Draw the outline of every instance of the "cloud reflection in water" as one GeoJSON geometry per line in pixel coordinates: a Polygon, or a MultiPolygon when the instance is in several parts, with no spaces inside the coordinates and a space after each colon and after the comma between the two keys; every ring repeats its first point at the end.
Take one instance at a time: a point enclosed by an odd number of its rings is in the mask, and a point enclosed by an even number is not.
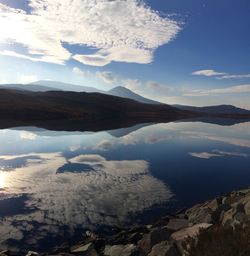
{"type": "Polygon", "coordinates": [[[56,234],[61,227],[67,226],[72,234],[76,228],[93,228],[97,226],[105,225],[112,226],[121,225],[128,221],[133,215],[162,202],[169,200],[173,195],[168,187],[162,182],[151,175],[149,171],[149,166],[148,162],[141,160],[132,160],[116,161],[108,160],[100,155],[79,155],[67,160],[61,153],[32,153],[27,155],[7,156],[1,156],[2,160],[14,160],[17,158],[24,157],[28,158],[25,165],[11,171],[5,172],[5,178],[4,182],[5,192],[10,197],[19,194],[27,194],[28,198],[25,202],[26,208],[33,210],[31,212],[1,218],[1,223],[2,227],[7,227],[0,230],[1,243],[10,238],[18,240],[24,239],[26,243],[34,244],[37,240],[44,238],[49,233],[56,234]],[[65,164],[79,164],[84,166],[89,165],[92,171],[88,172],[69,173],[57,173],[57,170],[65,164]],[[39,231],[34,227],[39,223],[39,231]],[[34,234],[36,238],[36,241],[32,237],[34,234]]]}

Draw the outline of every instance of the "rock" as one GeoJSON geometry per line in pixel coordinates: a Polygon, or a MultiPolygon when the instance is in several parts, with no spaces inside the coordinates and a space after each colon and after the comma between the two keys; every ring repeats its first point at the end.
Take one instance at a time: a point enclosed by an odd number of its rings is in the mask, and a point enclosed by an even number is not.
{"type": "Polygon", "coordinates": [[[148,228],[147,226],[144,226],[140,227],[135,227],[130,229],[127,233],[131,233],[129,234],[134,233],[148,233],[151,228],[151,227],[148,228]]]}
{"type": "Polygon", "coordinates": [[[250,216],[250,199],[249,197],[249,201],[245,201],[244,209],[247,216],[250,216]]]}
{"type": "Polygon", "coordinates": [[[159,227],[166,226],[168,223],[170,218],[168,217],[170,216],[165,216],[167,217],[163,217],[154,223],[152,227],[155,228],[155,227],[159,227]]]}
{"type": "Polygon", "coordinates": [[[234,213],[234,209],[232,208],[230,209],[223,214],[221,224],[224,225],[231,225],[234,213]]]}
{"type": "Polygon", "coordinates": [[[227,204],[221,204],[212,214],[212,220],[214,224],[220,224],[226,211],[230,210],[231,208],[231,206],[227,204]]]}
{"type": "Polygon", "coordinates": [[[189,226],[189,221],[186,219],[181,219],[175,218],[177,219],[170,219],[166,227],[171,230],[176,231],[180,229],[182,229],[189,226]]]}
{"type": "Polygon", "coordinates": [[[143,227],[135,227],[129,230],[126,230],[119,233],[113,237],[111,237],[108,241],[108,242],[110,245],[119,244],[135,244],[140,240],[141,240],[144,234],[149,232],[149,229],[145,226],[141,226],[143,227]]]}
{"type": "Polygon", "coordinates": [[[70,251],[72,253],[84,253],[84,255],[92,256],[96,256],[98,255],[94,247],[93,243],[87,243],[89,244],[80,245],[72,247],[70,251]]]}
{"type": "Polygon", "coordinates": [[[8,256],[9,255],[9,251],[8,250],[4,250],[0,252],[0,256],[8,256]]]}
{"type": "Polygon", "coordinates": [[[9,254],[9,251],[7,250],[2,250],[4,251],[0,251],[0,256],[4,256],[9,254]]]}
{"type": "Polygon", "coordinates": [[[136,249],[136,246],[133,244],[128,244],[126,245],[116,245],[110,246],[112,245],[106,245],[105,249],[104,250],[104,255],[107,256],[132,256],[136,249]]]}
{"type": "Polygon", "coordinates": [[[237,225],[244,225],[242,224],[247,223],[248,219],[245,213],[241,212],[237,212],[234,216],[234,226],[237,225]]]}
{"type": "Polygon", "coordinates": [[[27,256],[35,256],[40,255],[38,253],[33,251],[29,251],[26,255],[27,256]]]}
{"type": "Polygon", "coordinates": [[[148,255],[149,256],[178,256],[178,254],[173,244],[167,241],[164,241],[154,246],[153,247],[151,251],[148,255]]]}
{"type": "Polygon", "coordinates": [[[176,232],[174,232],[171,236],[171,238],[175,241],[180,241],[184,240],[189,237],[192,238],[198,235],[201,228],[202,229],[206,229],[212,226],[212,224],[206,223],[199,223],[201,224],[197,224],[191,227],[185,228],[176,232]]]}
{"type": "Polygon", "coordinates": [[[109,244],[113,245],[118,244],[137,244],[138,241],[141,240],[144,234],[142,233],[135,233],[129,234],[131,233],[122,232],[124,233],[119,233],[118,235],[113,238],[109,240],[109,244]]]}
{"type": "Polygon", "coordinates": [[[215,199],[211,201],[207,204],[207,207],[211,209],[212,211],[216,211],[216,210],[219,206],[219,200],[217,199],[215,199]]]}
{"type": "Polygon", "coordinates": [[[94,232],[87,230],[86,232],[86,236],[90,239],[94,240],[98,238],[98,237],[94,232]]]}
{"type": "Polygon", "coordinates": [[[143,252],[148,253],[150,252],[153,246],[163,241],[165,241],[169,239],[171,234],[171,232],[168,228],[164,227],[162,228],[154,228],[150,233],[146,234],[144,234],[143,238],[138,242],[138,246],[143,252]]]}
{"type": "Polygon", "coordinates": [[[223,203],[231,205],[234,205],[235,203],[237,204],[240,200],[244,198],[244,197],[243,195],[239,195],[236,194],[232,195],[228,197],[224,198],[223,203]]]}
{"type": "Polygon", "coordinates": [[[203,223],[212,223],[212,216],[213,212],[210,208],[206,207],[196,207],[198,208],[193,208],[187,211],[188,220],[192,223],[194,224],[203,223]]]}
{"type": "Polygon", "coordinates": [[[197,224],[191,227],[185,228],[176,232],[171,235],[171,239],[173,239],[174,240],[181,255],[186,255],[186,251],[185,250],[184,245],[188,237],[189,238],[194,238],[198,236],[201,229],[206,229],[212,226],[212,224],[206,223],[199,223],[201,224],[197,224]]]}

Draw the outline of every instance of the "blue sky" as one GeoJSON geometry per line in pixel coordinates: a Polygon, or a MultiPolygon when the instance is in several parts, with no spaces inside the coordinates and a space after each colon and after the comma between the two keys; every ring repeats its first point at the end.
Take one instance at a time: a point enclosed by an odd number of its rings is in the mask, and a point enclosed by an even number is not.
{"type": "Polygon", "coordinates": [[[133,0],[118,0],[114,1],[104,0],[76,0],[72,2],[68,0],[63,1],[55,0],[32,0],[28,1],[12,0],[0,0],[0,83],[25,83],[45,79],[55,80],[96,87],[104,90],[108,90],[118,85],[124,86],[146,96],[171,104],[177,103],[195,105],[232,104],[250,109],[250,15],[250,2],[246,0],[149,0],[145,1],[133,0]]]}

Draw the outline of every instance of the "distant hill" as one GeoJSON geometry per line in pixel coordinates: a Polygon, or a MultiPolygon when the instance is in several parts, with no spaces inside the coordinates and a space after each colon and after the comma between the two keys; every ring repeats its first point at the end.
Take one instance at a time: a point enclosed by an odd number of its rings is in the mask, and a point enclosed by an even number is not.
{"type": "Polygon", "coordinates": [[[236,119],[240,122],[250,119],[250,114],[232,114],[225,112],[222,114],[216,114],[188,111],[165,104],[149,104],[141,103],[137,101],[125,98],[99,93],[94,93],[62,91],[35,92],[26,90],[0,89],[0,128],[4,128],[26,126],[33,126],[40,127],[51,130],[76,131],[96,131],[107,130],[130,127],[139,124],[176,121],[195,118],[197,121],[202,118],[225,118],[236,119]]]}
{"type": "Polygon", "coordinates": [[[112,89],[107,92],[104,93],[115,96],[119,96],[120,97],[132,99],[142,103],[151,104],[160,104],[159,102],[149,99],[145,98],[138,94],[137,94],[130,90],[124,87],[120,86],[119,86],[112,89]]]}
{"type": "Polygon", "coordinates": [[[165,104],[152,106],[152,105],[140,103],[134,100],[98,93],[72,92],[57,91],[41,92],[36,92],[17,90],[10,90],[2,89],[0,92],[0,117],[7,119],[38,120],[55,120],[75,118],[77,119],[82,118],[86,120],[106,119],[147,118],[153,119],[162,118],[166,118],[184,114],[185,111],[180,110],[174,107],[165,104]]]}
{"type": "Polygon", "coordinates": [[[149,99],[143,97],[124,87],[120,86],[114,88],[108,91],[106,91],[100,90],[94,87],[91,87],[60,82],[54,81],[45,80],[41,80],[33,83],[27,84],[12,84],[0,85],[0,90],[1,88],[5,89],[24,90],[36,92],[58,91],[65,91],[86,92],[93,92],[116,96],[124,98],[132,99],[142,103],[151,104],[159,104],[159,102],[149,99]]]}
{"type": "Polygon", "coordinates": [[[53,88],[53,90],[67,91],[84,92],[95,92],[104,93],[104,91],[102,91],[94,87],[83,86],[81,85],[77,85],[69,83],[65,83],[56,81],[45,80],[41,80],[30,84],[28,85],[37,86],[45,86],[51,88],[53,88]]]}
{"type": "Polygon", "coordinates": [[[28,91],[39,92],[43,92],[55,90],[59,90],[61,89],[56,89],[52,87],[46,86],[35,84],[2,84],[1,86],[0,84],[0,89],[8,89],[15,90],[28,91]]]}
{"type": "Polygon", "coordinates": [[[250,111],[240,108],[236,107],[232,105],[221,105],[213,106],[201,107],[189,106],[181,105],[175,104],[177,105],[172,105],[175,107],[181,109],[179,110],[184,110],[189,111],[201,113],[212,114],[234,114],[250,115],[250,111]]]}
{"type": "MultiPolygon", "coordinates": [[[[140,103],[157,105],[161,104],[162,105],[167,105],[150,99],[142,97],[141,95],[137,94],[130,90],[124,87],[120,86],[114,88],[108,91],[103,91],[98,89],[94,87],[90,87],[59,82],[55,81],[42,80],[29,84],[10,84],[0,85],[0,89],[4,89],[24,91],[37,92],[62,91],[82,92],[93,93],[100,93],[104,95],[110,95],[120,97],[126,99],[131,99],[140,103]]],[[[249,115],[250,111],[230,105],[224,105],[212,106],[200,107],[181,105],[176,104],[171,106],[183,111],[187,111],[191,112],[202,113],[209,115],[249,115]]]]}

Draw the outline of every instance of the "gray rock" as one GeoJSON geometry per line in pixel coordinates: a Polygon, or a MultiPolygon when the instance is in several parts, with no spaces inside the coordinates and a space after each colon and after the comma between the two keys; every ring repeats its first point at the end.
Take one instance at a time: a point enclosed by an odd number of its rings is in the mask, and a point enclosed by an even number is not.
{"type": "Polygon", "coordinates": [[[219,206],[219,200],[217,199],[215,199],[213,200],[209,202],[208,201],[207,207],[211,209],[213,211],[215,211],[219,206]]]}
{"type": "Polygon", "coordinates": [[[171,239],[173,239],[174,240],[181,255],[187,255],[187,253],[184,245],[188,237],[189,238],[195,238],[198,236],[201,229],[207,229],[212,226],[212,224],[206,223],[199,223],[201,224],[197,224],[191,227],[185,228],[176,232],[171,235],[171,239]]]}
{"type": "Polygon", "coordinates": [[[148,255],[149,256],[178,256],[178,254],[173,244],[168,242],[169,241],[164,241],[154,246],[153,247],[151,251],[148,255]]]}
{"type": "Polygon", "coordinates": [[[0,252],[0,256],[5,256],[9,255],[9,251],[8,250],[4,250],[0,252]]]}
{"type": "Polygon", "coordinates": [[[210,208],[206,207],[198,207],[187,211],[188,220],[192,223],[194,224],[203,223],[212,223],[213,221],[212,216],[213,212],[210,208]]]}
{"type": "Polygon", "coordinates": [[[70,253],[84,253],[84,255],[92,256],[96,256],[98,255],[95,249],[93,244],[91,243],[87,243],[89,244],[85,244],[72,247],[70,251],[72,252],[70,253]]]}
{"type": "Polygon", "coordinates": [[[248,200],[245,200],[245,202],[244,209],[247,216],[250,216],[250,197],[248,202],[248,200]]]}
{"type": "Polygon", "coordinates": [[[38,256],[39,254],[38,253],[33,251],[29,251],[26,255],[27,256],[38,256]]]}
{"type": "Polygon", "coordinates": [[[164,227],[162,228],[155,228],[149,233],[144,235],[142,239],[138,242],[138,246],[143,252],[148,253],[150,252],[153,246],[163,241],[169,240],[171,233],[171,232],[168,228],[164,227]]]}
{"type": "Polygon", "coordinates": [[[116,245],[110,246],[112,245],[106,245],[104,251],[104,255],[107,256],[132,256],[136,249],[136,246],[133,244],[129,244],[125,245],[116,245]]]}
{"type": "Polygon", "coordinates": [[[221,204],[212,214],[212,219],[214,224],[220,224],[222,221],[223,217],[225,213],[226,212],[231,209],[231,206],[227,204],[221,204]]]}
{"type": "Polygon", "coordinates": [[[223,213],[221,224],[224,225],[231,225],[233,219],[234,211],[236,211],[232,208],[227,211],[223,213]]]}
{"type": "Polygon", "coordinates": [[[148,233],[150,231],[145,227],[141,227],[143,228],[134,228],[128,231],[123,231],[119,233],[110,239],[109,244],[113,245],[116,244],[135,244],[140,240],[141,240],[144,234],[144,233],[148,233]]]}
{"type": "Polygon", "coordinates": [[[189,221],[186,219],[180,219],[176,218],[178,219],[170,219],[166,227],[171,230],[178,231],[176,230],[182,229],[189,226],[189,221]]]}

